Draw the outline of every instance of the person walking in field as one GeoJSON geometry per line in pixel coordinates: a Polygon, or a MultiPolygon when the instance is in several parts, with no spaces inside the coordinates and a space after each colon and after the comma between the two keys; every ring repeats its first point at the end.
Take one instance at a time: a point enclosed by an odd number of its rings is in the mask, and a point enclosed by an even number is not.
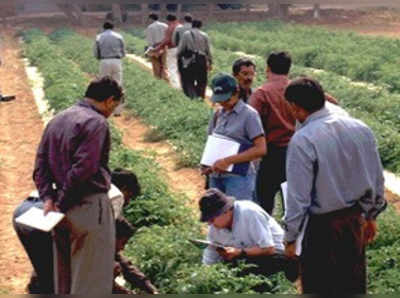
{"type": "Polygon", "coordinates": [[[173,41],[172,37],[176,27],[180,24],[175,15],[170,14],[166,16],[168,27],[166,31],[163,39],[160,44],[156,47],[155,52],[159,51],[163,49],[167,49],[167,54],[166,61],[168,72],[168,76],[171,86],[176,89],[180,88],[179,77],[177,67],[177,48],[173,41]]]}
{"type": "Polygon", "coordinates": [[[209,187],[218,189],[230,196],[233,196],[239,200],[252,200],[253,196],[255,181],[255,166],[253,161],[259,158],[265,154],[266,149],[264,133],[259,115],[254,109],[239,99],[239,88],[234,77],[228,74],[220,73],[212,79],[211,86],[213,93],[211,99],[214,103],[218,103],[222,108],[216,111],[210,120],[208,130],[208,135],[218,135],[235,141],[243,146],[243,151],[233,155],[218,160],[210,167],[206,167],[202,169],[202,173],[209,176],[209,187]],[[243,170],[236,173],[227,171],[230,165],[235,165],[238,164],[247,165],[243,170]]]}
{"type": "Polygon", "coordinates": [[[166,57],[167,53],[163,47],[157,51],[155,50],[164,38],[166,31],[168,27],[165,23],[158,21],[159,18],[157,14],[153,13],[149,15],[149,21],[152,23],[146,28],[145,33],[148,46],[154,50],[149,51],[149,57],[152,64],[153,74],[156,78],[163,79],[168,81],[168,76],[166,66],[166,57]]]}
{"type": "Polygon", "coordinates": [[[267,61],[266,74],[267,82],[256,90],[251,96],[248,103],[259,112],[263,124],[267,146],[267,153],[262,159],[257,173],[256,186],[256,197],[261,206],[271,215],[273,211],[275,194],[280,190],[281,183],[286,180],[286,173],[285,171],[287,147],[291,137],[294,133],[296,120],[292,113],[289,103],[284,99],[284,93],[289,81],[288,75],[291,67],[291,58],[289,54],[285,52],[277,52],[269,55],[267,61]]]}
{"type": "Polygon", "coordinates": [[[200,20],[193,20],[192,25],[192,29],[186,31],[183,35],[179,45],[177,54],[180,65],[181,71],[182,88],[186,96],[190,98],[205,98],[206,89],[207,83],[208,71],[210,71],[212,66],[212,59],[208,35],[204,32],[200,30],[202,23],[200,20]]]}
{"type": "MultiPolygon", "coordinates": [[[[111,21],[106,21],[103,26],[104,31],[101,34],[97,35],[96,40],[94,46],[94,56],[100,61],[99,66],[99,73],[100,77],[111,76],[115,80],[122,86],[123,81],[122,58],[124,58],[126,54],[125,51],[125,45],[123,37],[119,34],[113,31],[114,25],[111,21]]],[[[122,110],[122,105],[115,110],[114,115],[119,116],[122,110]]]]}
{"type": "Polygon", "coordinates": [[[300,259],[302,288],[305,294],[365,294],[367,287],[365,246],[373,240],[376,234],[376,216],[385,209],[383,168],[379,156],[375,138],[370,128],[362,122],[345,114],[326,108],[324,91],[318,82],[312,79],[304,77],[289,83],[284,95],[301,125],[289,142],[286,165],[287,181],[287,198],[284,218],[285,232],[285,252],[288,257],[293,257],[295,253],[295,242],[301,230],[305,229],[300,259]]]}
{"type": "Polygon", "coordinates": [[[107,76],[91,82],[86,91],[84,99],[71,107],[56,115],[47,125],[37,151],[33,178],[39,193],[40,198],[44,201],[44,213],[51,211],[62,211],[65,215],[65,222],[56,227],[55,236],[57,256],[55,294],[102,294],[111,293],[112,287],[115,246],[115,229],[112,208],[107,195],[110,188],[111,176],[108,166],[111,138],[107,119],[122,100],[124,93],[118,82],[107,76]]]}

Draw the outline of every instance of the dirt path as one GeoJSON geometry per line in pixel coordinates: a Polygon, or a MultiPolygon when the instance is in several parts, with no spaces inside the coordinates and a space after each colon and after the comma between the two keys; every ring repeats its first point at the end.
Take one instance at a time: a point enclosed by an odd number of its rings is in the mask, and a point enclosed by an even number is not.
{"type": "Polygon", "coordinates": [[[13,94],[17,95],[17,100],[10,102],[0,102],[0,226],[0,293],[23,294],[31,271],[31,265],[11,225],[12,214],[15,208],[30,192],[34,187],[31,176],[36,149],[43,129],[43,125],[34,102],[32,93],[25,72],[23,64],[19,57],[20,48],[16,40],[12,38],[15,32],[2,30],[3,45],[2,58],[3,64],[0,68],[0,83],[1,91],[5,94],[13,94]]]}

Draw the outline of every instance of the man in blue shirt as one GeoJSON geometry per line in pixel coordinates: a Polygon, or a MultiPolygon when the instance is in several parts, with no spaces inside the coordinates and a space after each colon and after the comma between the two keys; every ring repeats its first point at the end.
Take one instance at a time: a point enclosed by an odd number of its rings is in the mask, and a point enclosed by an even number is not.
{"type": "Polygon", "coordinates": [[[307,220],[300,260],[302,285],[304,293],[323,294],[323,293],[350,294],[366,293],[366,277],[365,246],[374,239],[376,229],[375,218],[385,208],[383,171],[374,136],[370,128],[360,121],[325,106],[325,97],[323,89],[317,81],[304,77],[290,83],[285,92],[285,98],[291,105],[295,117],[301,124],[289,143],[287,158],[287,196],[284,220],[286,229],[285,235],[286,253],[287,257],[294,257],[295,242],[307,220]]]}

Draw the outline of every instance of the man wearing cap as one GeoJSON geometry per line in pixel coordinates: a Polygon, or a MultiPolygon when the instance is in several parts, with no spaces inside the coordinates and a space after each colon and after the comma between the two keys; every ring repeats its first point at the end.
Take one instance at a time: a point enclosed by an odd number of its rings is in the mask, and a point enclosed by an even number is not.
{"type": "Polygon", "coordinates": [[[370,128],[360,121],[326,107],[326,99],[323,89],[317,81],[304,77],[291,82],[285,92],[285,98],[290,104],[296,118],[301,124],[289,143],[287,158],[287,206],[284,217],[285,227],[285,249],[287,257],[293,257],[295,249],[295,242],[307,220],[300,260],[302,289],[307,294],[366,294],[366,264],[365,247],[376,235],[376,216],[385,209],[383,168],[379,156],[375,138],[370,128]]]}
{"type": "Polygon", "coordinates": [[[264,132],[260,118],[257,111],[239,99],[239,88],[235,78],[228,74],[220,73],[213,78],[211,84],[213,92],[211,99],[214,103],[218,103],[222,108],[216,111],[209,123],[208,134],[215,134],[223,136],[233,140],[248,148],[248,149],[241,152],[216,161],[211,167],[203,169],[203,174],[210,174],[210,187],[214,187],[229,195],[234,196],[240,200],[244,199],[251,200],[253,195],[255,180],[255,167],[252,161],[263,156],[266,151],[264,132]],[[248,169],[243,173],[239,174],[235,174],[227,172],[228,166],[240,163],[248,163],[248,169]]]}
{"type": "Polygon", "coordinates": [[[224,246],[224,248],[216,248],[210,245],[206,248],[203,254],[203,264],[210,265],[222,261],[234,261],[243,259],[250,263],[258,265],[257,267],[248,269],[248,273],[268,275],[281,271],[285,271],[287,278],[293,281],[297,278],[297,263],[283,256],[283,238],[284,232],[274,218],[270,216],[258,205],[250,201],[235,201],[234,198],[226,195],[217,189],[210,188],[199,201],[199,206],[201,214],[200,221],[209,223],[208,241],[224,246]]]}

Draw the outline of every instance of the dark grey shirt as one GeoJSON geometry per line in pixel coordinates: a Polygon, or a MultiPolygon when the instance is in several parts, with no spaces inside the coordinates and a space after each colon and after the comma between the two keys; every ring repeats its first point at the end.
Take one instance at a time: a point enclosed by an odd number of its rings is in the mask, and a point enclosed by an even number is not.
{"type": "Polygon", "coordinates": [[[102,33],[96,36],[96,41],[94,47],[94,55],[97,59],[114,58],[121,58],[125,57],[125,47],[123,37],[119,34],[111,30],[106,30],[102,33]]]}
{"type": "Polygon", "coordinates": [[[42,137],[37,153],[33,177],[40,196],[44,200],[50,199],[61,204],[61,209],[66,209],[79,202],[83,196],[96,193],[107,193],[110,188],[111,177],[108,165],[110,146],[110,134],[107,119],[86,101],[82,101],[55,116],[48,124],[42,137]]]}
{"type": "Polygon", "coordinates": [[[210,48],[208,35],[204,32],[195,27],[191,29],[186,31],[183,35],[178,47],[177,55],[179,56],[187,49],[205,56],[208,61],[211,65],[212,59],[210,48]]]}

